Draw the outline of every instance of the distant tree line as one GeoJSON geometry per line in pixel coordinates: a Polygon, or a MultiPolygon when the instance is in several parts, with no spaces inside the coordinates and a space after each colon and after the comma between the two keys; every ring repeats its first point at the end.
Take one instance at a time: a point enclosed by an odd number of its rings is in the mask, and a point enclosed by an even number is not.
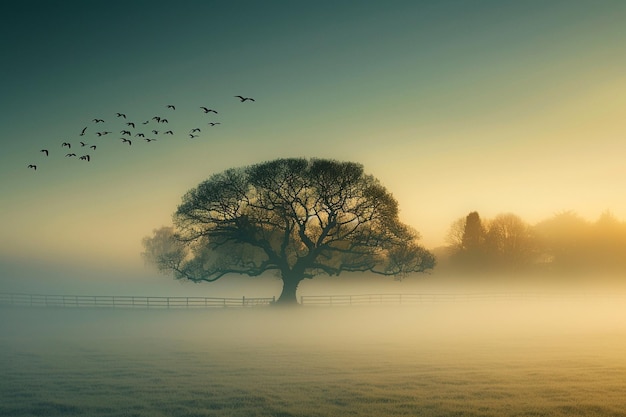
{"type": "Polygon", "coordinates": [[[448,232],[445,261],[449,267],[478,272],[491,271],[545,271],[565,273],[599,271],[626,272],[626,223],[620,221],[610,212],[605,212],[594,222],[587,221],[572,211],[561,212],[534,225],[529,224],[513,213],[500,214],[491,219],[483,219],[478,212],[474,211],[452,223],[448,232]]]}

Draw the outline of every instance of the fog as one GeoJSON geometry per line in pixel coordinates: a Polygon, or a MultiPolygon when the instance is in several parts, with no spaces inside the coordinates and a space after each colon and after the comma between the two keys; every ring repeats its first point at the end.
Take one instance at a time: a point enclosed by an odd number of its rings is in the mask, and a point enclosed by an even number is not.
{"type": "Polygon", "coordinates": [[[626,324],[623,319],[625,297],[589,296],[514,297],[505,296],[430,302],[401,306],[267,307],[195,309],[0,307],[0,363],[4,377],[0,383],[0,415],[24,416],[39,415],[139,416],[254,416],[339,415],[347,413],[369,416],[415,415],[471,415],[482,409],[481,415],[586,415],[615,416],[624,406],[623,379],[626,374],[626,324]]]}
{"type": "Polygon", "coordinates": [[[441,346],[447,343],[482,342],[511,339],[556,338],[566,335],[592,336],[611,333],[626,335],[626,324],[623,319],[625,297],[612,295],[545,295],[529,294],[524,297],[495,293],[474,297],[460,295],[454,300],[447,298],[431,299],[410,305],[327,306],[210,308],[184,309],[109,308],[3,307],[0,328],[3,340],[19,339],[37,344],[45,344],[47,340],[67,341],[115,340],[132,342],[151,339],[187,341],[215,346],[270,344],[304,345],[358,349],[366,345],[421,345],[427,343],[441,346]]]}

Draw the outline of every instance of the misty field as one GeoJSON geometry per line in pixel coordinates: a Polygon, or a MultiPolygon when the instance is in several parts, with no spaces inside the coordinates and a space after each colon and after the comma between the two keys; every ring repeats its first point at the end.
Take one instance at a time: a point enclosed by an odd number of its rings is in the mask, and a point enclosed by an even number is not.
{"type": "Polygon", "coordinates": [[[623,299],[602,299],[436,303],[402,307],[313,307],[288,310],[277,308],[194,310],[126,310],[120,309],[2,308],[0,328],[0,416],[277,416],[626,416],[626,318],[623,299]]]}

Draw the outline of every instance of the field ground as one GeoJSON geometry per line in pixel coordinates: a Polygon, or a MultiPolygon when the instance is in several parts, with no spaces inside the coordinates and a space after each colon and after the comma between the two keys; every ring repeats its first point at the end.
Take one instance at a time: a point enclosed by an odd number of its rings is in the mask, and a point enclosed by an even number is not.
{"type": "Polygon", "coordinates": [[[447,303],[402,307],[303,308],[293,311],[271,308],[176,311],[22,308],[0,308],[0,416],[88,416],[92,417],[217,416],[524,416],[626,416],[626,326],[624,300],[605,301],[551,301],[508,303],[447,303]]]}

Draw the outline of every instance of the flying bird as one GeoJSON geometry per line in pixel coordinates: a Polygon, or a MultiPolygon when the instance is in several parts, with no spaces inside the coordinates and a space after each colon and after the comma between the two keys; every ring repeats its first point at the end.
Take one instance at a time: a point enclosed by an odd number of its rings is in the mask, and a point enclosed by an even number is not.
{"type": "Polygon", "coordinates": [[[207,107],[202,106],[199,108],[203,109],[204,113],[207,113],[212,112],[216,114],[217,114],[219,113],[215,110],[207,108],[207,107]]]}
{"type": "Polygon", "coordinates": [[[90,146],[91,149],[96,150],[96,145],[91,145],[93,146],[90,146]]]}
{"type": "Polygon", "coordinates": [[[210,122],[209,124],[210,126],[214,126],[222,123],[218,122],[210,122]]]}
{"type": "Polygon", "coordinates": [[[132,126],[130,127],[135,128],[135,123],[133,122],[127,122],[126,125],[128,126],[132,126]]]}
{"type": "Polygon", "coordinates": [[[35,171],[37,170],[37,166],[33,164],[29,164],[28,167],[29,168],[31,168],[35,170],[35,171]]]}
{"type": "Polygon", "coordinates": [[[137,137],[143,137],[146,136],[142,133],[138,133],[134,136],[137,137]]]}
{"type": "Polygon", "coordinates": [[[81,132],[80,135],[80,136],[84,136],[85,132],[87,128],[88,127],[84,127],[81,132]]]}
{"type": "Polygon", "coordinates": [[[156,135],[157,134],[160,132],[156,130],[152,130],[152,133],[156,135]]]}
{"type": "Polygon", "coordinates": [[[168,109],[172,109],[175,110],[175,106],[173,105],[168,105],[166,106],[168,109]]]}
{"type": "Polygon", "coordinates": [[[127,130],[122,130],[120,133],[123,135],[131,135],[131,132],[127,130]]]}
{"type": "Polygon", "coordinates": [[[197,135],[189,134],[190,138],[196,138],[200,136],[197,135]]]}
{"type": "Polygon", "coordinates": [[[141,123],[145,125],[149,123],[149,120],[146,121],[141,123]]]}
{"type": "Polygon", "coordinates": [[[88,155],[84,155],[79,158],[81,160],[85,160],[89,162],[90,160],[90,156],[88,155]]]}
{"type": "Polygon", "coordinates": [[[158,122],[162,119],[158,116],[156,116],[152,118],[152,120],[156,120],[158,124],[158,122]]]}
{"type": "Polygon", "coordinates": [[[132,145],[132,144],[131,140],[130,140],[126,138],[121,138],[122,140],[122,142],[126,142],[130,145],[128,146],[132,145]]]}
{"type": "Polygon", "coordinates": [[[83,147],[87,145],[87,144],[81,141],[82,142],[78,142],[82,145],[80,146],[83,147]]]}
{"type": "Polygon", "coordinates": [[[163,123],[169,123],[168,120],[163,118],[164,119],[162,119],[158,122],[163,123]]]}
{"type": "Polygon", "coordinates": [[[49,151],[46,149],[41,149],[40,152],[45,153],[46,157],[47,156],[49,155],[49,151]]]}
{"type": "Polygon", "coordinates": [[[240,95],[236,95],[238,96],[233,96],[240,99],[240,102],[251,101],[256,101],[253,98],[249,97],[244,97],[240,95]]]}
{"type": "Polygon", "coordinates": [[[173,135],[173,131],[171,130],[167,130],[169,131],[164,132],[164,134],[168,134],[173,135]]]}
{"type": "Polygon", "coordinates": [[[125,120],[126,116],[126,115],[122,113],[118,113],[120,112],[116,113],[116,116],[119,117],[123,117],[125,120]]]}
{"type": "Polygon", "coordinates": [[[96,123],[100,123],[105,121],[103,119],[99,119],[95,118],[92,120],[96,123]]]}
{"type": "Polygon", "coordinates": [[[77,155],[74,153],[69,153],[64,156],[68,157],[74,157],[77,155]]]}
{"type": "Polygon", "coordinates": [[[145,138],[144,140],[149,143],[150,142],[155,141],[158,139],[145,138]]]}
{"type": "Polygon", "coordinates": [[[195,128],[191,130],[191,133],[198,132],[202,131],[198,128],[195,128]]]}
{"type": "Polygon", "coordinates": [[[65,141],[62,145],[62,147],[66,147],[71,148],[71,144],[66,142],[65,141]]]}

